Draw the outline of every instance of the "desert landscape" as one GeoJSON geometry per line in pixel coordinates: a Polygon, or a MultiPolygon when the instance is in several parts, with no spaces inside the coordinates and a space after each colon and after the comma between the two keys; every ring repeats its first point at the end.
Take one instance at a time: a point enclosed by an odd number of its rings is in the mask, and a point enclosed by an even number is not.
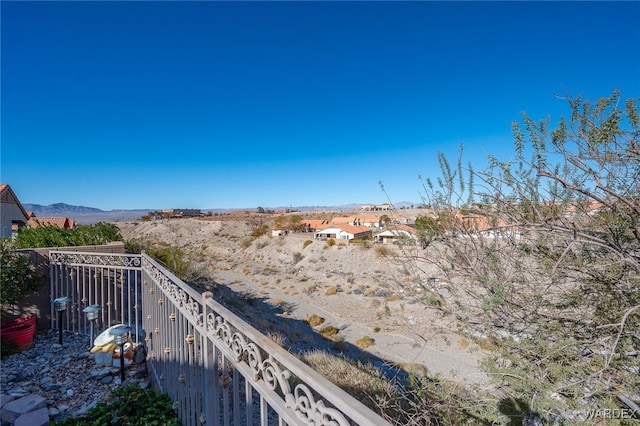
{"type": "Polygon", "coordinates": [[[328,350],[365,362],[369,362],[386,371],[415,370],[466,384],[485,384],[489,381],[479,368],[479,363],[485,354],[483,350],[457,332],[454,318],[447,317],[409,291],[400,248],[392,244],[369,243],[360,245],[337,241],[334,245],[313,238],[313,233],[292,233],[282,236],[272,236],[270,231],[258,237],[251,235],[258,226],[272,226],[274,218],[261,215],[259,219],[218,217],[193,219],[169,219],[116,223],[125,241],[135,241],[147,245],[179,247],[189,262],[193,285],[202,291],[211,290],[217,299],[262,332],[271,336],[292,352],[300,354],[317,349],[328,350]]]}

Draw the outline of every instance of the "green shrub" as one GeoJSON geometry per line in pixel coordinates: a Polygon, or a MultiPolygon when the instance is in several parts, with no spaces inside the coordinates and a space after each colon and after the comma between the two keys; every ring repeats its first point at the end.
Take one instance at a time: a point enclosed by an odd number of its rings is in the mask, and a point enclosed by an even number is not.
{"type": "Polygon", "coordinates": [[[35,291],[40,283],[39,277],[36,274],[34,266],[28,257],[16,251],[14,243],[9,238],[3,238],[0,241],[0,300],[1,305],[8,304],[14,304],[31,291],[35,291]]]}
{"type": "Polygon", "coordinates": [[[143,389],[136,385],[117,388],[109,394],[110,403],[101,402],[88,411],[86,415],[75,418],[71,417],[59,422],[53,422],[53,426],[79,426],[102,425],[132,426],[144,425],[181,426],[180,422],[172,408],[172,402],[168,394],[156,392],[152,389],[143,389]]]}
{"type": "Polygon", "coordinates": [[[54,226],[41,226],[33,228],[21,229],[16,238],[15,243],[17,248],[65,247],[70,246],[99,245],[114,241],[122,241],[122,237],[117,227],[112,224],[101,222],[91,225],[80,225],[75,229],[65,229],[54,226]]]}

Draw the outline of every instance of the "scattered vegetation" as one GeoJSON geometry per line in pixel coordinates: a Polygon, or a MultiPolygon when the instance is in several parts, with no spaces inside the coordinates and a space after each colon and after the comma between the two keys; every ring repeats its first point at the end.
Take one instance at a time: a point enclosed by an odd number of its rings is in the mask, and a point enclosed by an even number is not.
{"type": "Polygon", "coordinates": [[[311,240],[305,240],[303,244],[303,249],[304,249],[308,246],[314,242],[311,240]]]}

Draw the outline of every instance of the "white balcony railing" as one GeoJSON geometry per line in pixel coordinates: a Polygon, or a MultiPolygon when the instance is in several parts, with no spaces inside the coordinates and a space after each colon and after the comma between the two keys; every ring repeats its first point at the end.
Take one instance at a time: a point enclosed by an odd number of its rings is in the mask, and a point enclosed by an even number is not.
{"type": "MultiPolygon", "coordinates": [[[[89,325],[82,312],[85,307],[94,304],[102,305],[101,324],[105,327],[124,322],[132,327],[134,341],[148,346],[148,363],[154,384],[159,391],[169,393],[183,425],[389,425],[386,421],[348,394],[322,377],[297,358],[215,301],[211,293],[199,293],[146,255],[89,254],[55,251],[50,253],[51,299],[66,296],[72,299],[72,307],[65,312],[62,321],[65,329],[88,334],[89,325]]],[[[57,318],[52,318],[52,328],[58,328],[57,318]]]]}

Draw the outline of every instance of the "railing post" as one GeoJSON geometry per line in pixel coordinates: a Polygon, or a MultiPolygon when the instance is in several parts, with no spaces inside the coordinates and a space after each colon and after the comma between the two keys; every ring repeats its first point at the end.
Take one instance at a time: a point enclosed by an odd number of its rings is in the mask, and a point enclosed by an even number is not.
{"type": "Polygon", "coordinates": [[[204,394],[203,398],[205,411],[206,425],[214,425],[218,423],[220,418],[219,407],[219,399],[218,388],[216,382],[217,378],[218,362],[215,352],[214,344],[210,339],[210,330],[208,330],[207,321],[208,315],[210,311],[208,301],[213,299],[213,293],[208,291],[202,293],[202,297],[203,333],[201,337],[203,340],[203,348],[204,352],[203,357],[204,371],[204,394]]]}

